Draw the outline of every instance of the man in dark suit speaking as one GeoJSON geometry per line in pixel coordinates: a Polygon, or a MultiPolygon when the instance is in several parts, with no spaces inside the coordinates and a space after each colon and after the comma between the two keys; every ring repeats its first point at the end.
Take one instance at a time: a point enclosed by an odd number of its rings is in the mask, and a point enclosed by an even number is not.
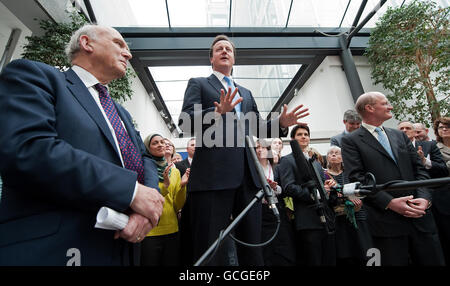
{"type": "MultiPolygon", "coordinates": [[[[236,54],[234,45],[227,36],[221,35],[215,38],[211,44],[209,57],[214,73],[206,78],[191,78],[186,89],[179,126],[186,133],[195,134],[196,138],[195,158],[192,163],[188,189],[188,195],[193,242],[194,259],[197,260],[219,235],[220,231],[229,224],[231,214],[235,218],[253,198],[257,191],[257,178],[254,166],[248,163],[250,154],[243,144],[245,135],[254,135],[258,137],[279,137],[279,133],[286,136],[288,127],[297,124],[299,119],[306,116],[307,109],[301,109],[301,104],[288,113],[286,104],[280,116],[270,121],[261,120],[254,98],[249,90],[235,83],[231,76],[236,54]]],[[[236,237],[250,243],[260,243],[261,231],[261,204],[254,206],[236,228],[236,237]]],[[[239,265],[262,265],[263,261],[260,248],[237,247],[239,265]]],[[[227,259],[221,256],[220,252],[210,260],[209,265],[225,265],[227,259]]]]}
{"type": "Polygon", "coordinates": [[[131,54],[122,36],[113,28],[87,25],[75,32],[66,50],[74,67],[63,73],[53,67],[41,63],[25,60],[14,61],[5,68],[0,77],[0,158],[0,172],[4,181],[2,199],[0,205],[0,265],[71,265],[70,260],[76,255],[76,265],[127,265],[136,263],[138,249],[132,243],[140,242],[152,227],[157,225],[164,201],[158,190],[146,186],[157,187],[157,172],[154,162],[145,155],[145,147],[139,134],[134,128],[129,113],[112,100],[105,85],[112,80],[124,76],[131,54]],[[129,215],[128,223],[122,231],[116,231],[94,228],[97,211],[104,206],[129,215]]]}
{"type": "MultiPolygon", "coordinates": [[[[395,265],[408,265],[410,261],[416,265],[443,265],[443,256],[433,217],[430,210],[431,200],[431,195],[428,189],[423,188],[391,192],[381,191],[375,194],[367,196],[364,200],[368,213],[368,220],[375,247],[380,250],[382,266],[395,265]]],[[[342,151],[345,168],[350,180],[362,182],[366,173],[370,172],[375,176],[377,184],[381,184],[395,180],[405,180],[409,181],[427,179],[429,177],[408,137],[401,131],[381,126],[384,122],[392,117],[391,111],[392,107],[385,96],[378,92],[369,92],[359,96],[355,107],[362,119],[362,127],[348,135],[342,138],[342,151]]]]}

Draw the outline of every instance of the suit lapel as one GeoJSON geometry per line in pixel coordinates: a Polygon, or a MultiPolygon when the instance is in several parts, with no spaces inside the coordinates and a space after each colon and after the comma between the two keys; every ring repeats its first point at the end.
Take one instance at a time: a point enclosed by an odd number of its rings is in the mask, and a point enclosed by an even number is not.
{"type": "Polygon", "coordinates": [[[236,85],[239,89],[239,93],[243,100],[241,103],[241,112],[245,113],[244,114],[249,111],[249,106],[247,105],[251,102],[250,100],[250,96],[249,91],[245,88],[235,83],[235,87],[236,85]]]}
{"type": "Polygon", "coordinates": [[[119,150],[117,150],[113,137],[107,124],[97,104],[90,93],[86,87],[73,70],[71,68],[65,73],[67,82],[67,86],[70,91],[80,104],[86,111],[98,126],[101,131],[105,136],[118,155],[119,150]]]}
{"type": "Polygon", "coordinates": [[[218,79],[214,74],[211,74],[207,79],[211,86],[215,88],[213,89],[216,89],[218,93],[217,96],[217,97],[220,101],[221,88],[222,89],[226,90],[225,89],[224,87],[218,79]]]}
{"type": "MultiPolygon", "coordinates": [[[[393,161],[393,160],[386,150],[384,148],[378,141],[366,128],[362,127],[360,129],[359,137],[360,135],[362,141],[369,146],[377,151],[381,153],[393,161]]],[[[391,142],[388,135],[388,140],[391,142]]],[[[393,155],[397,157],[398,159],[398,155],[393,155]]]]}
{"type": "Polygon", "coordinates": [[[399,141],[400,140],[398,136],[396,136],[395,132],[388,128],[384,128],[388,138],[391,148],[392,151],[397,161],[399,157],[398,151],[399,149],[398,147],[402,145],[399,141]]]}

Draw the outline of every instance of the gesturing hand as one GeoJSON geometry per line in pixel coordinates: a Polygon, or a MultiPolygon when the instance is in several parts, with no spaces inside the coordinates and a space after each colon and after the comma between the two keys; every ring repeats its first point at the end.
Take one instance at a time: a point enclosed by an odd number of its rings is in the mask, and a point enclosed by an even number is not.
{"type": "Polygon", "coordinates": [[[187,168],[184,175],[182,176],[181,181],[181,187],[185,187],[183,186],[187,185],[189,178],[190,172],[190,168],[187,168]]]}
{"type": "Polygon", "coordinates": [[[290,127],[290,126],[299,124],[302,125],[307,125],[306,123],[298,122],[298,120],[305,117],[309,115],[310,114],[306,112],[310,109],[306,108],[299,110],[299,109],[303,107],[303,103],[294,108],[291,112],[287,113],[287,106],[288,105],[284,104],[282,113],[281,114],[279,119],[280,125],[281,127],[285,128],[290,127]]]}
{"type": "Polygon", "coordinates": [[[417,153],[421,160],[423,165],[425,165],[426,159],[424,155],[424,153],[422,149],[422,146],[418,146],[418,148],[417,153]]]}
{"type": "Polygon", "coordinates": [[[242,97],[238,98],[234,103],[233,100],[236,95],[238,91],[238,90],[237,86],[232,93],[230,88],[228,88],[228,92],[225,96],[225,92],[222,88],[221,90],[220,103],[214,102],[215,107],[216,105],[215,112],[222,114],[224,114],[233,110],[236,105],[243,101],[242,97]]]}
{"type": "Polygon", "coordinates": [[[170,184],[170,179],[169,174],[170,170],[174,164],[175,163],[170,163],[165,169],[163,173],[164,183],[163,181],[165,188],[168,188],[170,184]]]}

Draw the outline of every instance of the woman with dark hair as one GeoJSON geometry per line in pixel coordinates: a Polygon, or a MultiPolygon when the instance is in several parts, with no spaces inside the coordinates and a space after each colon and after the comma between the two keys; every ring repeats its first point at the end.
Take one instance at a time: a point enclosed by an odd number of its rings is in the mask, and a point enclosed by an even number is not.
{"type": "MultiPolygon", "coordinates": [[[[277,235],[271,243],[263,247],[263,257],[265,266],[295,266],[296,260],[294,234],[291,223],[288,218],[284,203],[282,190],[279,184],[279,177],[277,165],[274,165],[273,156],[270,156],[271,148],[270,144],[262,139],[256,140],[256,153],[259,161],[264,171],[266,179],[276,195],[278,199],[277,207],[280,215],[280,227],[277,235]]],[[[277,227],[277,220],[272,211],[268,206],[267,202],[263,198],[262,215],[262,241],[267,241],[274,235],[277,227]]]]}
{"type": "MultiPolygon", "coordinates": [[[[361,199],[354,197],[344,201],[343,197],[338,198],[339,203],[333,208],[336,214],[336,248],[337,266],[346,265],[365,266],[367,259],[367,250],[372,247],[372,240],[366,218],[366,212],[363,207],[361,199]]],[[[327,153],[327,167],[325,174],[326,179],[332,179],[336,184],[343,185],[350,183],[347,177],[344,173],[344,167],[341,152],[341,148],[337,146],[331,146],[327,153]]],[[[329,191],[329,184],[324,186],[329,191]]]]}
{"type": "MultiPolygon", "coordinates": [[[[444,255],[446,261],[446,265],[450,265],[450,183],[433,191],[432,208],[434,218],[437,226],[444,255]]],[[[446,164],[448,170],[450,175],[450,117],[441,117],[436,120],[433,125],[437,143],[437,147],[438,147],[446,164]]]]}
{"type": "Polygon", "coordinates": [[[186,198],[186,186],[189,176],[189,170],[181,178],[179,171],[174,165],[174,163],[168,163],[165,156],[169,153],[170,149],[166,144],[167,140],[158,134],[151,134],[145,139],[144,143],[150,155],[155,161],[157,165],[159,181],[159,187],[165,200],[162,213],[158,225],[149,232],[143,241],[141,247],[141,265],[146,266],[180,266],[181,253],[177,213],[184,205],[186,198]]]}

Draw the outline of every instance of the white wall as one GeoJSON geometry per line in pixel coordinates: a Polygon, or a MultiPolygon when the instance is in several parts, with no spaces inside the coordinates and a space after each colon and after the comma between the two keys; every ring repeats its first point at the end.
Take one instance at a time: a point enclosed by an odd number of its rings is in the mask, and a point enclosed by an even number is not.
{"type": "Polygon", "coordinates": [[[152,100],[145,89],[143,85],[137,76],[132,80],[132,87],[131,87],[134,92],[132,99],[127,101],[122,104],[132,116],[134,120],[137,124],[137,130],[140,131],[143,141],[150,133],[158,133],[163,136],[169,138],[173,138],[173,136],[164,122],[152,100]]]}

